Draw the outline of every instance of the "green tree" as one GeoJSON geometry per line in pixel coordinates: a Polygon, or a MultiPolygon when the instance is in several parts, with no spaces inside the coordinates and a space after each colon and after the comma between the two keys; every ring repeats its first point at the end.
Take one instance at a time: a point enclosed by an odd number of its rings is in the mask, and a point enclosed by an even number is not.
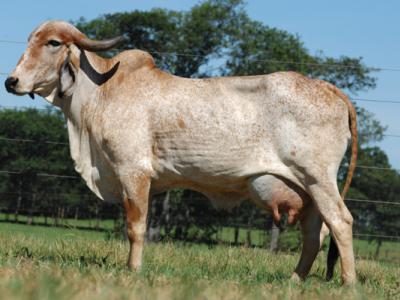
{"type": "Polygon", "coordinates": [[[86,33],[90,38],[101,39],[108,38],[119,35],[124,35],[127,41],[108,55],[112,54],[118,51],[130,49],[142,49],[153,54],[159,67],[165,69],[174,74],[186,77],[203,77],[210,74],[209,68],[216,70],[216,65],[220,65],[217,72],[211,72],[217,75],[243,75],[266,74],[277,71],[288,70],[297,71],[311,76],[325,79],[343,88],[353,91],[358,91],[375,87],[375,78],[370,76],[371,69],[364,65],[361,58],[352,58],[344,56],[338,58],[326,57],[322,52],[317,55],[311,55],[305,47],[298,36],[279,29],[269,27],[257,21],[250,19],[245,10],[244,2],[240,0],[208,0],[200,3],[187,12],[173,11],[162,9],[154,9],[150,11],[138,11],[110,14],[106,14],[89,22],[82,18],[75,23],[79,29],[86,33]]]}
{"type": "Polygon", "coordinates": [[[131,12],[108,14],[90,21],[81,18],[75,25],[92,38],[101,39],[123,34],[128,40],[115,51],[130,49],[142,49],[152,53],[156,59],[159,66],[177,75],[188,77],[203,76],[200,68],[206,66],[211,60],[222,56],[223,50],[229,46],[229,41],[239,25],[238,21],[243,13],[242,4],[240,0],[217,0],[215,1],[207,1],[195,6],[188,12],[171,11],[163,9],[154,9],[150,11],[136,11],[131,12]]]}
{"type": "Polygon", "coordinates": [[[361,58],[351,58],[346,56],[342,56],[338,58],[326,57],[321,50],[317,55],[311,55],[298,36],[279,29],[269,27],[257,21],[253,21],[244,15],[238,30],[233,38],[233,44],[228,50],[228,58],[224,70],[224,74],[231,75],[249,75],[266,74],[279,71],[296,71],[309,76],[326,80],[341,88],[344,88],[352,92],[374,88],[376,84],[376,79],[369,74],[374,70],[364,65],[361,58]]]}
{"type": "Polygon", "coordinates": [[[19,211],[22,210],[33,217],[35,211],[47,212],[72,203],[77,203],[80,199],[79,193],[87,192],[80,180],[60,178],[48,176],[45,174],[59,174],[76,176],[70,156],[65,122],[60,113],[50,108],[44,111],[34,109],[20,110],[0,110],[0,169],[4,171],[11,171],[11,173],[2,173],[3,181],[1,187],[3,205],[15,211],[17,220],[19,211]]]}
{"type": "Polygon", "coordinates": [[[384,203],[349,201],[347,204],[352,212],[355,219],[355,232],[363,234],[371,234],[370,240],[375,239],[378,244],[376,255],[378,255],[383,239],[378,235],[398,236],[400,229],[400,209],[399,211],[400,200],[398,196],[400,192],[400,175],[396,170],[392,169],[386,154],[379,147],[364,147],[360,153],[359,158],[359,164],[363,168],[358,168],[355,173],[353,184],[348,196],[351,201],[352,198],[361,199],[369,199],[373,201],[381,201],[389,203],[384,203]]]}

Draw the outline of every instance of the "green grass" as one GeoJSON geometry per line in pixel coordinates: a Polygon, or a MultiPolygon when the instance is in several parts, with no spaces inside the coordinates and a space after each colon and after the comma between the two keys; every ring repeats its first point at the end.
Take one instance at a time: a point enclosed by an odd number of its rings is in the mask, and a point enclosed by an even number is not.
{"type": "Polygon", "coordinates": [[[354,242],[354,250],[356,257],[359,257],[367,259],[378,259],[376,260],[391,262],[400,264],[400,242],[388,241],[382,242],[377,258],[376,255],[377,241],[356,240],[354,242]]]}
{"type": "MultiPolygon", "coordinates": [[[[354,247],[355,255],[361,258],[375,259],[393,262],[400,262],[400,243],[395,241],[385,240],[382,244],[379,252],[376,257],[377,241],[360,240],[354,239],[354,247]]],[[[107,235],[103,233],[94,232],[91,230],[79,230],[74,228],[80,228],[95,229],[95,221],[87,219],[64,219],[61,225],[67,227],[67,231],[48,230],[48,228],[39,226],[22,226],[17,228],[24,228],[29,233],[35,234],[39,231],[50,235],[54,232],[63,232],[63,238],[67,238],[71,235],[83,236],[90,239],[97,235],[103,238],[107,235]]],[[[282,249],[288,250],[297,251],[301,244],[301,238],[299,230],[294,230],[291,226],[281,233],[279,242],[282,249]]],[[[269,244],[269,232],[264,230],[252,229],[251,234],[252,246],[264,247],[269,244]]],[[[222,227],[211,237],[216,241],[230,243],[234,242],[234,227],[222,227]]],[[[99,228],[111,232],[114,228],[115,224],[114,220],[99,220],[99,228]]],[[[240,227],[238,238],[239,244],[246,244],[247,230],[240,227]]],[[[35,224],[44,224],[44,217],[35,217],[35,224]]],[[[0,232],[7,230],[9,223],[0,223],[0,232]]],[[[28,216],[20,215],[18,220],[22,223],[26,223],[28,216]]],[[[0,213],[0,221],[5,221],[7,216],[3,213],[0,213]]],[[[54,221],[49,218],[47,223],[52,225],[54,221]]],[[[328,245],[329,239],[325,239],[325,249],[328,245]]],[[[13,220],[13,216],[10,216],[10,220],[13,220]]]]}
{"type": "MultiPolygon", "coordinates": [[[[385,240],[382,244],[379,252],[376,257],[377,242],[354,239],[354,251],[356,256],[362,258],[383,260],[391,262],[400,262],[400,243],[395,241],[385,240]]],[[[68,228],[68,232],[55,230],[48,231],[47,228],[39,226],[27,227],[21,227],[26,229],[29,233],[42,231],[49,235],[63,233],[63,238],[67,238],[71,235],[83,236],[90,239],[95,236],[105,237],[104,233],[75,229],[78,228],[82,229],[86,228],[95,230],[96,220],[90,219],[63,219],[59,224],[68,228]]],[[[301,238],[299,230],[294,230],[291,226],[281,233],[279,240],[280,248],[285,250],[298,252],[301,245],[301,238]]],[[[250,233],[251,235],[252,246],[263,247],[269,244],[269,234],[267,230],[252,229],[250,233]]],[[[222,227],[212,237],[216,242],[227,243],[234,243],[234,227],[222,227]]],[[[104,231],[108,231],[108,237],[114,229],[115,225],[114,220],[109,219],[107,220],[98,220],[98,227],[104,231]]],[[[240,228],[238,238],[239,244],[246,244],[247,238],[247,229],[240,228]]],[[[44,217],[34,217],[35,224],[40,225],[45,223],[44,217]]],[[[19,223],[27,223],[28,217],[24,215],[20,215],[18,219],[19,223]]],[[[0,232],[6,230],[10,223],[0,223],[0,232]]],[[[6,221],[6,214],[0,212],[0,221],[6,221]]],[[[54,220],[48,217],[48,225],[54,225],[54,220]]],[[[325,241],[325,248],[328,248],[329,237],[325,241]]],[[[10,220],[14,220],[14,215],[9,215],[10,220]]]]}
{"type": "Polygon", "coordinates": [[[323,279],[325,267],[325,255],[320,255],[315,264],[307,281],[300,284],[292,284],[288,279],[297,262],[298,254],[272,254],[265,250],[239,247],[216,246],[210,248],[204,245],[185,245],[181,243],[162,243],[146,245],[143,270],[138,273],[126,271],[125,262],[128,250],[127,242],[105,239],[105,234],[97,232],[0,223],[0,298],[5,299],[189,299],[332,299],[338,298],[349,299],[400,299],[400,273],[398,264],[357,259],[358,285],[352,289],[341,287],[338,272],[332,282],[326,283],[323,279]]]}
{"type": "MultiPolygon", "coordinates": [[[[400,243],[398,242],[387,240],[383,241],[377,256],[376,254],[377,242],[364,240],[354,239],[354,250],[356,257],[381,260],[400,263],[400,243]]],[[[294,251],[298,252],[301,247],[301,233],[297,227],[289,227],[281,233],[279,240],[280,248],[289,251],[294,251]]],[[[269,245],[270,239],[269,231],[256,229],[251,229],[250,233],[251,235],[252,246],[265,247],[269,245]]],[[[220,241],[228,243],[234,243],[234,227],[221,227],[217,233],[211,237],[216,241],[220,241]]],[[[247,229],[239,228],[238,243],[241,244],[245,244],[247,236],[247,229]]],[[[324,249],[328,249],[330,238],[325,239],[324,249]]]]}
{"type": "Polygon", "coordinates": [[[106,234],[102,232],[88,230],[84,230],[60,228],[53,227],[35,226],[31,226],[19,224],[5,223],[0,223],[0,236],[20,236],[38,239],[47,244],[52,243],[57,240],[71,241],[75,241],[81,239],[87,242],[91,240],[105,240],[106,234]]]}
{"type": "MultiPolygon", "coordinates": [[[[95,228],[97,221],[92,219],[69,219],[65,218],[65,219],[59,221],[62,226],[70,227],[75,228],[73,227],[90,228],[95,228]]],[[[114,227],[114,220],[108,219],[104,220],[99,220],[98,223],[99,228],[107,230],[112,230],[114,227]]],[[[45,225],[45,218],[42,216],[34,216],[34,224],[45,225]]],[[[28,220],[28,215],[19,215],[18,220],[19,223],[26,223],[28,220]]],[[[7,221],[7,215],[4,213],[0,213],[0,221],[7,221]]],[[[47,220],[47,225],[54,225],[54,219],[49,217],[47,220]]],[[[14,221],[14,215],[9,214],[8,217],[11,222],[14,221]]]]}

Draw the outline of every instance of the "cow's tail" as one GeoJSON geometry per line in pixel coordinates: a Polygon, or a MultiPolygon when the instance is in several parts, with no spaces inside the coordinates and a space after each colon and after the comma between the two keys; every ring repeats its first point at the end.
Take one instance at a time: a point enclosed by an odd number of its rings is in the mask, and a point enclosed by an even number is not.
{"type": "MultiPolygon", "coordinates": [[[[351,153],[351,157],[348,169],[348,171],[344,186],[340,197],[344,200],[350,186],[356,165],[357,156],[358,152],[358,141],[357,126],[356,113],[355,109],[353,105],[347,96],[338,89],[336,87],[332,86],[334,88],[335,92],[346,104],[348,108],[349,114],[349,125],[351,133],[352,138],[351,153]]],[[[334,268],[339,256],[338,248],[333,238],[331,233],[330,243],[328,252],[327,265],[327,270],[326,279],[329,280],[333,277],[334,268]]]]}

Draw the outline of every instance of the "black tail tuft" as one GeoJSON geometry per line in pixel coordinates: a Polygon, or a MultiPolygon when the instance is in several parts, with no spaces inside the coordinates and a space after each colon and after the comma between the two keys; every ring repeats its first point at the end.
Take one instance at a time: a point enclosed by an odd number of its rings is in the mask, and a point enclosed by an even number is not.
{"type": "Polygon", "coordinates": [[[331,234],[329,249],[328,251],[327,266],[326,280],[328,281],[332,279],[334,271],[334,268],[339,256],[339,252],[336,243],[331,234]]]}

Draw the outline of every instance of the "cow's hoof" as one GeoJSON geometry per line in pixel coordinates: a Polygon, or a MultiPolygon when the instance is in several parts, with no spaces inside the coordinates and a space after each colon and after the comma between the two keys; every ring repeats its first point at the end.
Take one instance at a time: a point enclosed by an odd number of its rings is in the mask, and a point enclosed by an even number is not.
{"type": "Polygon", "coordinates": [[[345,286],[351,287],[356,285],[357,281],[357,280],[355,276],[350,276],[352,277],[342,277],[342,285],[345,286]]]}
{"type": "Polygon", "coordinates": [[[129,263],[127,265],[128,270],[132,272],[139,272],[141,269],[141,265],[137,266],[138,265],[133,265],[129,263]]]}

